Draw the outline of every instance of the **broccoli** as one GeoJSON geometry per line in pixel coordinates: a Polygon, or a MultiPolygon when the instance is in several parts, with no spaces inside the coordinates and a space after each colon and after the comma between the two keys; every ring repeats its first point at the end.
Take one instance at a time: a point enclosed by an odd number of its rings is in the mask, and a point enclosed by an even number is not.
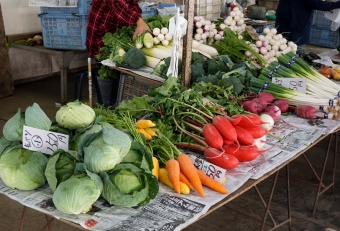
{"type": "Polygon", "coordinates": [[[217,56],[212,59],[207,60],[207,74],[214,75],[218,72],[229,72],[234,64],[230,59],[228,55],[219,55],[221,56],[217,56]]]}
{"type": "Polygon", "coordinates": [[[196,82],[197,82],[197,78],[207,75],[206,74],[204,70],[203,65],[202,63],[195,63],[191,65],[191,83],[196,82]]]}
{"type": "Polygon", "coordinates": [[[192,52],[192,55],[191,64],[200,63],[204,64],[205,62],[204,56],[198,52],[192,52]]]}
{"type": "Polygon", "coordinates": [[[141,50],[134,47],[132,48],[130,48],[124,55],[124,63],[131,67],[135,69],[138,69],[142,67],[146,62],[146,57],[144,53],[141,50]]]}
{"type": "Polygon", "coordinates": [[[209,83],[209,82],[213,84],[213,85],[217,85],[218,84],[218,80],[219,80],[217,76],[213,75],[206,75],[208,76],[204,76],[197,78],[196,82],[202,82],[209,83]]]}

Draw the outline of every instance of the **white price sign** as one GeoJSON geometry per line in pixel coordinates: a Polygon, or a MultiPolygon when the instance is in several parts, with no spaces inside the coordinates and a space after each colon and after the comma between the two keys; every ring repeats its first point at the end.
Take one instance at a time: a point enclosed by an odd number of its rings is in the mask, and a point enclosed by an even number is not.
{"type": "Polygon", "coordinates": [[[224,180],[226,172],[226,170],[208,162],[195,156],[191,155],[189,155],[190,158],[196,168],[201,170],[205,172],[206,174],[206,175],[220,183],[222,183],[224,180]]]}
{"type": "Polygon", "coordinates": [[[62,149],[66,151],[68,150],[69,138],[69,136],[64,134],[38,129],[26,126],[24,126],[23,129],[23,135],[22,139],[23,147],[30,150],[35,151],[40,151],[45,154],[51,154],[58,149],[62,149]]]}
{"type": "Polygon", "coordinates": [[[273,77],[272,79],[272,83],[283,86],[292,90],[294,90],[305,94],[306,92],[307,81],[306,78],[297,78],[273,77]]]}

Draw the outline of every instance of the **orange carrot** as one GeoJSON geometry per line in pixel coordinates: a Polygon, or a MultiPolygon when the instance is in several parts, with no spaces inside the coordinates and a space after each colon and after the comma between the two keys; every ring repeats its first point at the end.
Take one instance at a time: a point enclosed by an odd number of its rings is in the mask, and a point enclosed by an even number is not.
{"type": "Polygon", "coordinates": [[[194,189],[187,177],[181,172],[180,173],[180,181],[184,183],[188,186],[190,190],[194,190],[194,189]]]}
{"type": "Polygon", "coordinates": [[[166,167],[165,165],[168,175],[168,176],[172,184],[175,191],[179,194],[180,194],[180,167],[178,161],[174,159],[171,159],[166,162],[166,167]]]}
{"type": "Polygon", "coordinates": [[[224,186],[215,180],[206,175],[202,170],[196,169],[200,179],[202,183],[202,185],[206,186],[214,190],[215,191],[225,194],[229,193],[228,192],[224,187],[224,186]]]}
{"type": "Polygon", "coordinates": [[[191,161],[190,157],[188,155],[184,154],[180,154],[177,158],[177,160],[180,166],[180,169],[182,172],[189,180],[193,185],[193,186],[198,193],[203,197],[204,197],[204,190],[196,169],[191,161]]]}

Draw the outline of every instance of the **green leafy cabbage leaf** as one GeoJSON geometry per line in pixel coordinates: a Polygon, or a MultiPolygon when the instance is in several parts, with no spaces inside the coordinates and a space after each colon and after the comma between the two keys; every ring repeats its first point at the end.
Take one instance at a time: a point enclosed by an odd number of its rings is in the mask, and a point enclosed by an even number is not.
{"type": "Polygon", "coordinates": [[[45,184],[46,180],[44,173],[48,161],[46,156],[40,152],[36,152],[25,149],[22,148],[22,145],[16,145],[9,148],[4,151],[0,157],[0,176],[4,182],[7,186],[14,189],[25,190],[33,190],[45,184]]]}
{"type": "Polygon", "coordinates": [[[100,176],[103,181],[104,185],[102,195],[102,197],[110,203],[118,206],[127,207],[131,207],[148,204],[151,199],[155,198],[157,194],[159,189],[158,182],[157,178],[148,170],[141,168],[134,164],[128,163],[122,163],[117,165],[116,165],[114,169],[107,172],[100,173],[100,176]]]}

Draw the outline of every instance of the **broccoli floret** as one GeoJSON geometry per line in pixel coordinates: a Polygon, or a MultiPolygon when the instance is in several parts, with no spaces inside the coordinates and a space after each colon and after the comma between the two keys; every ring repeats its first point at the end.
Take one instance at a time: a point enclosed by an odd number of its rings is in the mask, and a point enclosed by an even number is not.
{"type": "Polygon", "coordinates": [[[213,75],[217,73],[218,72],[229,72],[230,70],[229,65],[228,67],[226,63],[219,60],[212,59],[208,59],[210,60],[207,60],[207,74],[213,75]]]}
{"type": "Polygon", "coordinates": [[[198,52],[192,52],[192,55],[191,64],[200,63],[204,64],[205,62],[204,56],[198,52]]]}
{"type": "Polygon", "coordinates": [[[212,83],[213,85],[217,85],[218,81],[219,80],[217,76],[213,75],[207,75],[209,76],[204,76],[197,78],[197,81],[195,82],[199,82],[212,83]]]}
{"type": "Polygon", "coordinates": [[[139,49],[132,47],[134,48],[130,48],[124,55],[124,63],[131,67],[135,69],[138,69],[142,67],[146,62],[146,57],[144,53],[139,49]]]}
{"type": "Polygon", "coordinates": [[[196,82],[197,82],[197,78],[207,75],[206,74],[204,70],[203,65],[202,63],[196,63],[191,65],[191,83],[196,82]]]}

